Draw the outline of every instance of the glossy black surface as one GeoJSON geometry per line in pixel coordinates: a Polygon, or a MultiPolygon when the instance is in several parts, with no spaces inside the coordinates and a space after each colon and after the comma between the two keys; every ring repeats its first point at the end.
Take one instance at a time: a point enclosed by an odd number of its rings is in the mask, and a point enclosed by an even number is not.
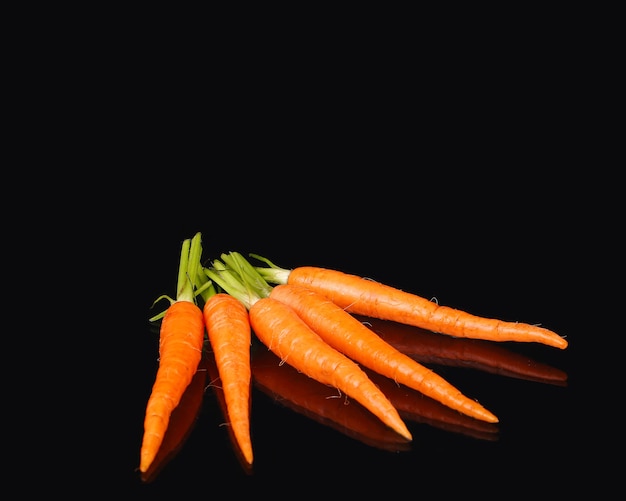
{"type": "MultiPolygon", "coordinates": [[[[6,268],[23,270],[33,298],[53,308],[48,316],[20,316],[32,322],[19,339],[45,359],[29,366],[38,382],[27,381],[23,400],[7,399],[6,412],[37,431],[37,438],[6,458],[21,495],[29,489],[83,499],[228,499],[227,495],[270,498],[360,499],[389,488],[388,498],[560,499],[581,494],[609,500],[607,486],[621,481],[622,410],[623,270],[623,189],[611,143],[617,143],[610,99],[614,64],[606,64],[611,30],[599,37],[567,13],[549,17],[542,14],[494,29],[460,16],[455,24],[448,14],[432,33],[394,31],[390,45],[368,25],[359,42],[376,41],[358,52],[331,45],[342,63],[279,62],[288,70],[268,79],[256,64],[243,77],[229,70],[272,58],[265,52],[226,53],[227,71],[204,60],[188,65],[175,46],[149,51],[156,37],[138,37],[111,53],[110,37],[100,37],[109,58],[71,60],[80,78],[39,78],[32,81],[56,84],[59,93],[30,93],[30,101],[44,106],[44,115],[23,113],[17,127],[46,132],[21,151],[27,159],[33,151],[47,156],[43,168],[55,183],[22,183],[32,192],[6,213],[7,245],[20,253],[6,268]],[[151,483],[143,483],[137,470],[144,412],[157,366],[157,339],[147,320],[156,296],[174,293],[180,242],[201,230],[207,255],[233,250],[263,254],[282,266],[319,265],[364,275],[480,315],[541,324],[567,337],[571,345],[563,352],[543,346],[506,346],[512,352],[567,373],[565,386],[495,374],[476,367],[432,366],[501,417],[496,440],[488,440],[418,421],[408,422],[415,439],[411,451],[391,452],[367,444],[285,406],[256,386],[253,396],[254,473],[243,471],[232,449],[216,395],[207,391],[195,428],[179,452],[151,483]],[[68,297],[86,304],[71,336],[65,332],[60,308],[68,297]],[[29,211],[34,219],[22,227],[34,240],[14,240],[11,230],[29,211]],[[67,361],[50,352],[51,340],[69,341],[67,361]],[[40,254],[26,265],[22,246],[34,241],[40,254]],[[32,401],[46,408],[28,417],[20,402],[32,401]],[[66,178],[56,165],[76,167],[79,178],[66,178]],[[63,428],[43,417],[58,416],[63,428]],[[51,196],[40,199],[35,185],[51,196]]],[[[83,47],[83,39],[64,37],[83,47]]]]}
{"type": "Polygon", "coordinates": [[[399,199],[384,201],[373,194],[345,199],[331,187],[316,199],[310,186],[303,196],[270,197],[261,207],[250,208],[247,217],[226,218],[226,211],[214,210],[205,217],[195,216],[177,230],[144,234],[140,242],[150,266],[140,271],[141,287],[131,287],[133,324],[123,334],[133,339],[131,395],[123,422],[126,438],[120,459],[123,473],[133,494],[150,496],[186,490],[212,496],[225,485],[235,494],[298,495],[298,490],[330,499],[347,495],[357,496],[388,487],[395,496],[404,491],[418,496],[426,492],[459,495],[470,492],[506,496],[516,493],[558,495],[577,463],[575,445],[585,441],[578,425],[587,413],[582,393],[585,378],[575,360],[580,360],[582,343],[589,332],[576,320],[574,307],[569,264],[561,258],[571,243],[567,234],[545,221],[552,216],[519,211],[510,194],[485,201],[489,191],[484,189],[474,205],[438,214],[433,205],[420,203],[419,191],[399,190],[399,199]],[[144,409],[157,365],[157,336],[147,323],[152,301],[162,293],[173,293],[180,242],[201,230],[206,255],[235,250],[267,256],[280,266],[319,265],[366,276],[480,315],[541,324],[567,337],[571,345],[564,351],[541,345],[498,343],[496,348],[558,377],[525,377],[473,363],[450,363],[432,356],[424,362],[500,417],[496,430],[446,424],[436,418],[417,415],[405,419],[415,439],[410,447],[390,448],[302,411],[301,407],[288,405],[262,385],[254,384],[252,406],[252,429],[256,460],[252,471],[245,471],[233,450],[216,393],[208,388],[194,428],[178,453],[151,482],[143,482],[137,470],[144,409]]]}
{"type": "MultiPolygon", "coordinates": [[[[590,486],[596,494],[606,486],[612,474],[592,468],[608,462],[606,449],[619,452],[623,423],[608,394],[621,387],[621,260],[618,256],[622,197],[609,192],[621,183],[602,173],[601,165],[613,165],[585,132],[600,120],[586,120],[575,105],[587,89],[574,90],[579,70],[546,90],[543,71],[530,71],[528,81],[507,87],[524,69],[511,61],[512,74],[503,79],[497,70],[470,87],[461,74],[446,74],[434,94],[404,90],[396,100],[390,87],[376,97],[372,112],[367,94],[352,98],[349,107],[298,98],[288,115],[283,107],[276,128],[268,125],[272,102],[258,116],[245,110],[246,104],[258,105],[257,96],[247,98],[210,134],[182,116],[157,118],[152,98],[147,104],[154,124],[145,131],[146,120],[130,121],[106,165],[138,166],[147,173],[123,180],[96,195],[97,232],[85,227],[77,236],[90,235],[89,244],[79,248],[89,257],[93,248],[103,249],[87,269],[110,284],[110,292],[98,294],[97,338],[123,339],[124,349],[103,342],[98,350],[108,361],[92,368],[94,376],[106,378],[105,400],[116,404],[76,414],[74,421],[90,423],[104,413],[97,430],[106,439],[95,447],[81,434],[90,451],[74,460],[89,470],[82,478],[95,487],[147,499],[188,494],[195,498],[225,498],[225,485],[233,495],[282,497],[357,498],[388,487],[392,496],[407,495],[416,498],[486,496],[494,500],[516,496],[560,498],[590,486]],[[475,367],[432,366],[499,416],[497,440],[486,440],[417,421],[407,422],[415,438],[410,451],[392,452],[369,445],[279,403],[255,386],[251,411],[256,464],[252,473],[244,472],[234,454],[216,396],[207,391],[195,428],[179,452],[151,483],[144,484],[137,470],[145,406],[157,366],[157,339],[148,322],[151,304],[160,294],[174,294],[180,243],[201,230],[207,256],[234,250],[266,256],[281,266],[318,265],[367,276],[475,314],[541,324],[567,337],[570,344],[565,352],[544,346],[508,344],[506,349],[567,373],[566,386],[494,374],[475,367]],[[123,323],[110,317],[111,311],[123,311],[123,323]],[[114,383],[106,370],[111,363],[117,371],[114,383]],[[130,155],[118,145],[132,145],[130,155]]],[[[110,151],[104,145],[92,151],[110,151]]]]}

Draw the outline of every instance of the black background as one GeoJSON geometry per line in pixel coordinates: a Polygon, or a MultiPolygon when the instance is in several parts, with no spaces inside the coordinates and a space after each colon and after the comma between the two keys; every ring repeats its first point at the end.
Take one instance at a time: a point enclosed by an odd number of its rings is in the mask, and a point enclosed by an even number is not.
{"type": "MultiPolygon", "coordinates": [[[[503,167],[510,155],[490,161],[489,173],[476,167],[476,158],[460,169],[425,160],[418,150],[402,159],[390,155],[388,145],[363,167],[364,152],[354,161],[325,168],[323,158],[274,170],[267,158],[258,172],[239,172],[235,166],[205,165],[207,175],[191,182],[190,199],[185,204],[185,182],[167,183],[144,208],[146,225],[155,231],[147,233],[140,222],[131,237],[145,264],[125,286],[125,303],[130,321],[118,335],[129,339],[128,374],[123,386],[131,393],[118,417],[124,438],[112,464],[135,496],[190,491],[211,493],[222,484],[238,494],[276,494],[294,484],[320,496],[360,495],[384,487],[417,493],[434,488],[443,492],[555,494],[585,477],[572,478],[584,450],[598,445],[585,423],[593,400],[584,394],[591,381],[582,360],[592,355],[584,347],[593,331],[581,319],[589,301],[576,290],[586,279],[579,243],[586,224],[580,213],[585,200],[564,198],[552,178],[523,169],[532,158],[510,161],[519,167],[503,167]],[[142,483],[136,470],[142,431],[142,419],[157,364],[157,339],[147,323],[152,301],[160,294],[173,292],[181,241],[202,231],[205,256],[233,250],[264,255],[283,267],[318,265],[364,275],[480,315],[541,324],[567,337],[571,345],[564,351],[542,346],[508,346],[514,351],[568,372],[567,388],[514,379],[470,369],[440,368],[441,373],[500,417],[500,436],[496,442],[481,441],[421,424],[409,424],[415,438],[412,452],[390,453],[371,448],[278,405],[256,390],[253,394],[252,428],[255,451],[255,472],[246,475],[235,458],[213,393],[208,391],[196,427],[181,451],[151,484],[142,483]]],[[[479,156],[478,147],[469,150],[468,157],[479,156]]]]}
{"type": "MultiPolygon", "coordinates": [[[[69,397],[83,407],[83,394],[95,397],[95,403],[67,416],[68,436],[78,436],[81,447],[55,481],[84,495],[107,492],[148,499],[190,496],[211,498],[235,495],[353,497],[389,490],[390,494],[459,496],[562,495],[588,486],[604,491],[612,475],[592,469],[621,434],[601,377],[616,369],[602,339],[620,340],[611,324],[607,284],[613,283],[616,234],[606,229],[621,204],[596,134],[593,102],[578,99],[587,89],[578,82],[580,50],[553,45],[552,52],[516,45],[483,54],[487,42],[473,49],[457,44],[447,50],[448,59],[430,59],[427,48],[395,59],[379,53],[373,67],[368,55],[348,71],[340,64],[309,72],[303,64],[289,82],[260,70],[250,55],[250,80],[221,75],[216,88],[181,64],[171,89],[156,66],[125,67],[134,78],[122,71],[98,97],[99,131],[82,130],[74,159],[87,166],[90,178],[60,219],[77,219],[74,244],[90,263],[79,271],[92,288],[85,298],[99,315],[90,321],[96,346],[82,389],[71,389],[69,397]],[[233,250],[264,255],[282,267],[323,266],[369,277],[479,315],[541,324],[568,338],[566,351],[531,344],[508,348],[567,372],[569,385],[561,387],[458,368],[439,368],[441,373],[500,417],[500,439],[490,443],[413,422],[414,450],[395,454],[374,449],[280,406],[256,390],[252,396],[255,472],[245,474],[233,453],[215,397],[208,391],[196,427],[180,452],[152,483],[143,483],[137,470],[145,407],[157,367],[157,339],[148,322],[153,301],[161,294],[174,294],[181,241],[201,231],[206,257],[233,250]]],[[[176,68],[177,57],[170,53],[165,64],[176,68]]]]}

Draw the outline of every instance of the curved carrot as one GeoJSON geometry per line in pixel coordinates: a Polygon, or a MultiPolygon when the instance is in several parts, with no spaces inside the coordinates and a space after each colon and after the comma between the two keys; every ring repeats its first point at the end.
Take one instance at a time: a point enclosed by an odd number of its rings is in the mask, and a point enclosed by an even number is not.
{"type": "Polygon", "coordinates": [[[483,340],[457,338],[438,335],[420,328],[391,321],[362,316],[356,317],[365,324],[383,339],[400,351],[423,364],[434,364],[450,366],[469,367],[486,372],[504,376],[560,386],[566,386],[568,377],[567,373],[555,367],[534,360],[526,356],[509,350],[495,343],[483,340]]]}
{"type": "Polygon", "coordinates": [[[184,392],[196,372],[201,358],[204,332],[204,324],[202,312],[196,304],[188,301],[180,300],[171,305],[166,312],[162,322],[159,347],[159,367],[146,410],[144,425],[144,434],[141,448],[140,471],[146,472],[157,454],[168,426],[171,413],[178,404],[184,392]]]}
{"type": "Polygon", "coordinates": [[[230,424],[233,434],[245,461],[250,465],[253,461],[253,453],[250,432],[250,396],[251,374],[250,362],[251,328],[247,310],[243,303],[232,296],[225,293],[219,293],[210,297],[203,307],[204,320],[209,340],[213,351],[221,382],[227,411],[227,418],[230,424]]]}
{"type": "Polygon", "coordinates": [[[251,358],[253,379],[256,387],[282,405],[319,423],[370,446],[394,452],[411,450],[411,443],[383,423],[368,410],[356,402],[346,405],[345,398],[339,395],[336,390],[309,377],[287,364],[281,364],[279,359],[273,352],[260,346],[253,353],[251,358]]]}
{"type": "Polygon", "coordinates": [[[305,323],[292,308],[281,302],[265,296],[255,301],[249,309],[250,322],[253,330],[258,338],[283,361],[310,377],[324,384],[331,385],[357,401],[395,431],[408,440],[412,440],[411,434],[394,407],[387,398],[356,363],[330,346],[305,323]]]}
{"type": "Polygon", "coordinates": [[[164,467],[177,455],[192,432],[196,423],[202,404],[206,386],[207,371],[204,357],[200,363],[199,367],[181,398],[180,402],[172,411],[167,429],[158,452],[147,471],[141,474],[141,479],[144,483],[149,483],[155,480],[164,467]]]}
{"type": "Polygon", "coordinates": [[[425,424],[450,432],[463,434],[478,439],[492,441],[498,440],[499,430],[497,424],[474,419],[458,412],[423,394],[410,388],[399,386],[391,380],[369,369],[365,370],[375,384],[379,386],[398,410],[399,414],[406,420],[425,424]]]}
{"type": "Polygon", "coordinates": [[[345,310],[317,291],[298,285],[287,284],[275,286],[269,296],[293,308],[309,327],[331,346],[357,362],[397,382],[420,392],[459,412],[483,421],[494,423],[498,421],[497,417],[477,402],[463,395],[459,390],[436,373],[420,364],[388,343],[345,310]]]}
{"type": "Polygon", "coordinates": [[[440,305],[417,295],[365,278],[335,270],[309,266],[303,266],[288,270],[273,266],[270,268],[256,268],[264,278],[273,283],[283,284],[287,283],[304,285],[325,295],[335,303],[351,313],[412,325],[436,332],[452,336],[497,341],[535,342],[562,349],[568,347],[568,342],[555,332],[532,324],[505,321],[473,315],[464,311],[440,305]]]}
{"type": "MultiPolygon", "coordinates": [[[[208,341],[205,341],[204,359],[206,359],[208,387],[212,390],[222,415],[228,419],[228,409],[225,398],[221,380],[213,351],[207,347],[208,341]]],[[[244,456],[238,440],[235,436],[232,426],[226,426],[226,430],[235,456],[244,471],[247,475],[253,474],[253,467],[244,456]]]]}
{"type": "Polygon", "coordinates": [[[215,259],[213,267],[204,269],[206,275],[228,293],[243,303],[248,310],[251,327],[258,339],[284,362],[321,383],[335,387],[361,404],[390,428],[409,441],[412,440],[412,436],[393,405],[355,362],[329,345],[302,320],[294,310],[285,304],[268,297],[272,288],[268,285],[254,268],[239,253],[232,253],[234,257],[223,255],[230,267],[215,259]]]}
{"type": "Polygon", "coordinates": [[[205,328],[202,310],[194,301],[194,281],[199,273],[201,249],[201,237],[199,233],[183,242],[180,261],[177,288],[177,296],[165,312],[160,328],[159,349],[159,365],[152,390],[147,404],[144,422],[144,433],[140,453],[140,470],[143,474],[149,469],[162,443],[173,410],[177,405],[197,370],[201,359],[205,328]]]}

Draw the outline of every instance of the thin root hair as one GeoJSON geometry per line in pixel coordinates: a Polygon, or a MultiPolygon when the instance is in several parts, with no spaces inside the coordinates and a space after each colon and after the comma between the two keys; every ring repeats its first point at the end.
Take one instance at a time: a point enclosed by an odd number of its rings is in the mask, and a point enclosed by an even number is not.
{"type": "Polygon", "coordinates": [[[205,391],[209,388],[214,388],[223,389],[221,385],[216,384],[216,383],[219,379],[220,378],[216,378],[212,380],[205,386],[205,391]]]}

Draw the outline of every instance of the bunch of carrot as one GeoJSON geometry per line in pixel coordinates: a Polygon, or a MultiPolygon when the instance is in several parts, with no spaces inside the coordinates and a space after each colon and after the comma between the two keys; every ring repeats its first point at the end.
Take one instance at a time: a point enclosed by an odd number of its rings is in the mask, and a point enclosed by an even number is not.
{"type": "Polygon", "coordinates": [[[223,387],[228,421],[240,451],[248,464],[253,462],[250,428],[250,393],[251,375],[250,348],[253,333],[280,360],[321,383],[332,386],[358,402],[403,439],[411,441],[412,435],[394,405],[366,371],[371,371],[419,392],[462,414],[490,423],[498,423],[498,418],[475,400],[467,397],[436,373],[385,341],[355,316],[363,316],[415,326],[450,336],[497,341],[535,342],[562,349],[567,347],[567,341],[556,333],[538,326],[481,317],[443,306],[410,293],[364,278],[329,269],[304,266],[291,270],[280,268],[265,258],[251,255],[268,266],[254,266],[238,252],[225,253],[205,266],[201,265],[200,233],[191,240],[184,242],[179,272],[177,297],[163,314],[155,316],[151,320],[163,319],[160,332],[160,360],[155,383],[146,411],[140,469],[145,472],[157,452],[171,413],[198,367],[204,339],[213,352],[223,387]]]}
{"type": "Polygon", "coordinates": [[[159,336],[159,365],[151,394],[148,400],[144,422],[144,433],[140,454],[140,471],[144,473],[149,470],[161,446],[172,412],[176,407],[199,367],[204,347],[208,344],[214,355],[222,386],[232,433],[246,463],[252,465],[253,455],[249,424],[251,375],[250,362],[251,329],[247,311],[242,303],[230,295],[218,292],[213,284],[207,277],[201,264],[201,234],[197,233],[192,239],[183,242],[179,267],[177,294],[176,300],[163,295],[156,300],[167,298],[171,304],[164,312],[151,318],[152,322],[162,318],[159,336]]]}

